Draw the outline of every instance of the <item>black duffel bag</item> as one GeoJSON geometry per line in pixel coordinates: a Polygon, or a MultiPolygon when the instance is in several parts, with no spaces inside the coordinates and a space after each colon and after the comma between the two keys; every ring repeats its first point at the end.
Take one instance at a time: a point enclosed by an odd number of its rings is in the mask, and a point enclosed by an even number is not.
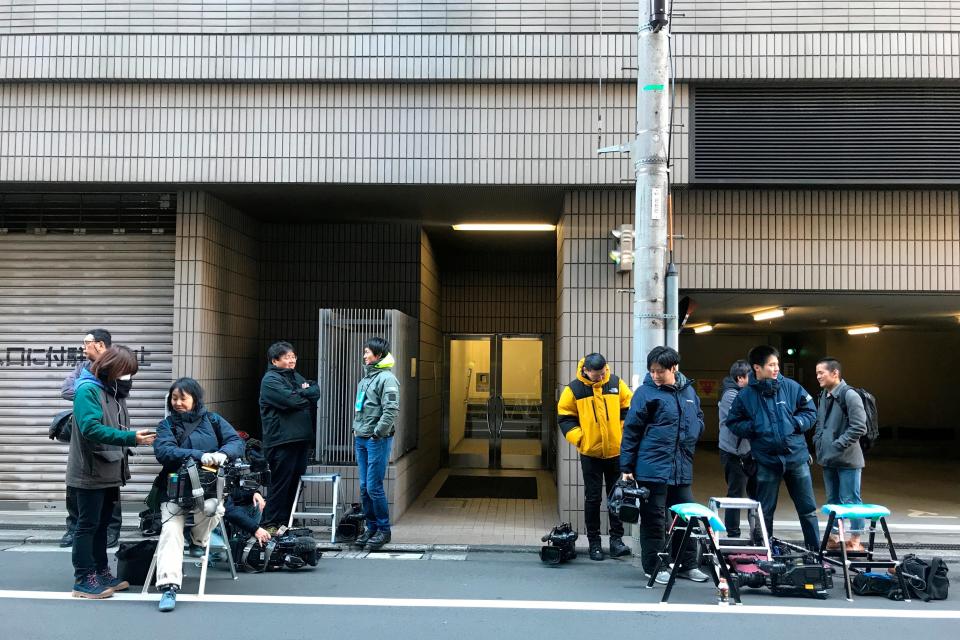
{"type": "MultiPolygon", "coordinates": [[[[143,585],[146,579],[152,559],[156,552],[159,540],[149,539],[133,543],[121,543],[115,554],[117,561],[117,576],[133,585],[143,585]]],[[[155,584],[156,573],[153,580],[155,584]]]]}

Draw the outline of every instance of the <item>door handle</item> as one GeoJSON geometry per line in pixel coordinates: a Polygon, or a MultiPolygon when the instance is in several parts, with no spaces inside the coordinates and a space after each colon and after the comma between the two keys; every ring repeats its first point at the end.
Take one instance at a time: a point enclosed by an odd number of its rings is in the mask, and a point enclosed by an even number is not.
{"type": "Polygon", "coordinates": [[[496,427],[496,418],[495,405],[496,397],[492,396],[488,398],[486,405],[486,421],[489,433],[491,438],[495,438],[498,434],[498,431],[496,427]]]}

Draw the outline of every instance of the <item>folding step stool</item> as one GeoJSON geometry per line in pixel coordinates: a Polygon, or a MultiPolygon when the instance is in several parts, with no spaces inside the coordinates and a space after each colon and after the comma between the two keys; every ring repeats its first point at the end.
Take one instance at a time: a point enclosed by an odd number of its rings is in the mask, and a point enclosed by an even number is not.
{"type": "MultiPolygon", "coordinates": [[[[224,523],[223,517],[211,532],[204,549],[204,554],[200,559],[201,572],[198,595],[202,597],[205,593],[205,584],[211,547],[217,551],[225,551],[233,581],[238,579],[224,523]],[[216,542],[214,536],[218,536],[216,542]]],[[[156,569],[159,546],[152,559],[141,593],[148,594],[156,569]]],[[[198,559],[188,554],[192,538],[188,530],[189,527],[185,527],[183,563],[198,559]]]]}
{"type": "Polygon", "coordinates": [[[340,474],[334,473],[332,474],[314,474],[302,476],[294,498],[293,507],[288,523],[288,528],[292,528],[294,519],[299,518],[304,520],[321,519],[329,518],[331,522],[331,529],[330,542],[334,543],[336,539],[336,532],[338,521],[338,513],[340,498],[340,474]],[[306,483],[322,483],[324,482],[332,483],[332,499],[328,510],[324,510],[326,505],[319,504],[310,508],[320,510],[308,510],[305,497],[302,511],[297,510],[300,498],[306,483]]]}
{"type": "Polygon", "coordinates": [[[697,544],[699,540],[704,542],[710,551],[711,559],[707,567],[715,585],[719,588],[721,575],[726,582],[730,593],[736,604],[741,604],[739,588],[732,578],[728,568],[714,540],[714,531],[722,533],[726,531],[724,523],[713,510],[696,503],[682,503],[669,507],[675,514],[670,527],[670,533],[663,550],[658,555],[658,562],[645,587],[650,588],[654,586],[656,577],[663,567],[673,564],[661,603],[667,603],[681,565],[679,558],[688,544],[697,544]],[[682,528],[677,526],[680,520],[686,522],[676,559],[672,555],[672,542],[682,528]],[[717,569],[719,565],[719,576],[717,569]]]}
{"type": "Polygon", "coordinates": [[[763,555],[767,560],[771,559],[768,535],[763,517],[762,507],[758,501],[749,498],[711,497],[708,503],[708,508],[721,516],[721,508],[724,512],[731,509],[746,511],[750,532],[750,539],[718,538],[717,547],[721,555],[736,554],[748,554],[763,555]],[[760,530],[762,546],[754,543],[752,531],[760,530]]]}
{"type": "Polygon", "coordinates": [[[825,562],[842,568],[847,601],[853,601],[851,585],[851,570],[856,573],[868,572],[872,569],[895,569],[898,582],[906,601],[910,601],[902,571],[898,570],[901,563],[897,556],[886,520],[891,513],[886,507],[874,504],[827,504],[822,507],[821,511],[828,515],[827,525],[821,543],[818,556],[821,562],[825,562]],[[864,551],[847,551],[844,541],[845,535],[845,519],[861,519],[870,520],[869,536],[868,543],[864,551]],[[889,554],[888,559],[874,559],[874,552],[876,532],[878,521],[887,542],[889,554]],[[835,523],[838,528],[840,542],[839,549],[830,551],[826,549],[830,534],[835,523]]]}

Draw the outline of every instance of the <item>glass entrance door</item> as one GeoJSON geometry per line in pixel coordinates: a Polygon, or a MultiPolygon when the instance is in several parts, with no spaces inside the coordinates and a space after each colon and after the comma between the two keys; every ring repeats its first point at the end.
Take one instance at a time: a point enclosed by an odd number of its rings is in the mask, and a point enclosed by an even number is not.
{"type": "Polygon", "coordinates": [[[457,468],[538,469],[546,467],[549,434],[543,409],[545,388],[544,371],[546,356],[542,336],[512,335],[499,334],[482,336],[452,336],[447,339],[448,369],[445,420],[445,443],[449,466],[457,468]]]}

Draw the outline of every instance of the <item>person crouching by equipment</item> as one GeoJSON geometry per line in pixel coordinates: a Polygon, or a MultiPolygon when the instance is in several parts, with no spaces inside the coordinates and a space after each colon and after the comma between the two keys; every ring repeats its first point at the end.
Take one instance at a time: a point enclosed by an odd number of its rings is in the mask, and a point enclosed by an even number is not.
{"type": "Polygon", "coordinates": [[[173,611],[181,584],[185,521],[188,513],[193,515],[194,524],[191,530],[191,555],[200,557],[210,535],[224,513],[224,508],[216,496],[202,490],[194,493],[197,484],[204,485],[201,473],[209,485],[211,475],[216,477],[216,468],[244,454],[244,443],[235,430],[222,416],[207,411],[203,404],[203,389],[195,379],[181,377],[171,385],[168,395],[168,416],[158,424],[154,448],[157,459],[164,466],[160,474],[168,481],[161,484],[161,509],[162,527],[157,552],[157,585],[162,594],[159,611],[173,611]]]}
{"type": "MultiPolygon", "coordinates": [[[[260,525],[266,502],[258,487],[247,486],[247,480],[234,483],[224,501],[225,517],[228,527],[228,536],[232,539],[236,537],[242,537],[245,541],[251,537],[256,538],[257,542],[262,545],[266,544],[272,537],[268,531],[260,525]]],[[[247,455],[252,467],[266,468],[266,461],[261,455],[254,451],[248,451],[247,455]]]]}

